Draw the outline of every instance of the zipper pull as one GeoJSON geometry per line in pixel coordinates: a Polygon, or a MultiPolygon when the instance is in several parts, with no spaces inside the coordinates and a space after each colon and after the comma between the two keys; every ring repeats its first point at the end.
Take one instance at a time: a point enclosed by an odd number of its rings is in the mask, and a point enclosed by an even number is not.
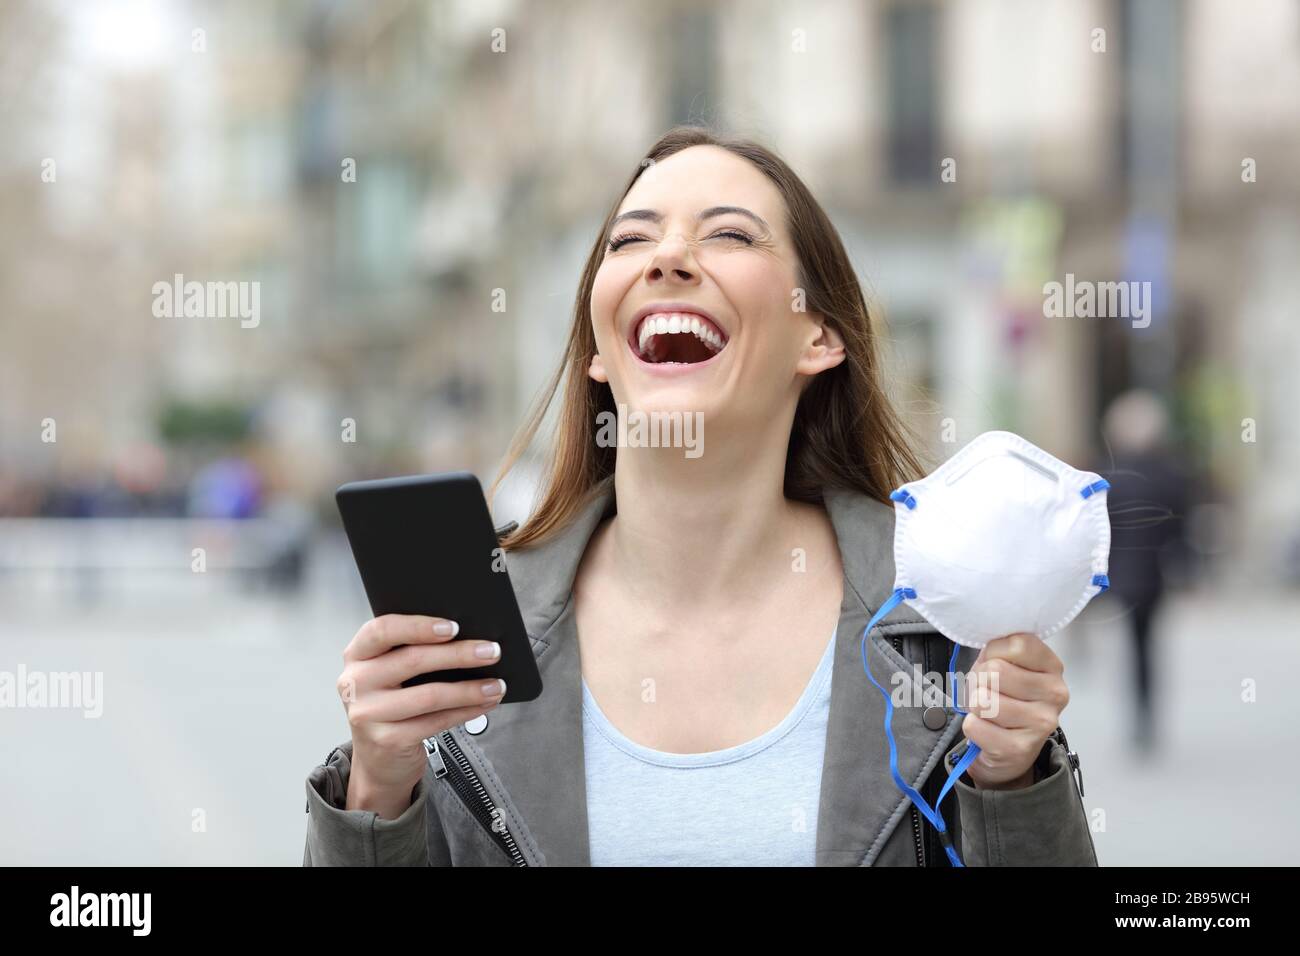
{"type": "Polygon", "coordinates": [[[436,736],[432,736],[423,740],[430,764],[433,769],[435,778],[440,779],[448,774],[448,769],[441,753],[436,736]]]}
{"type": "Polygon", "coordinates": [[[1080,759],[1077,753],[1071,750],[1062,728],[1058,726],[1051,736],[1066,750],[1067,760],[1072,772],[1076,777],[1081,798],[1085,796],[1083,780],[1080,763],[1080,759]]]}

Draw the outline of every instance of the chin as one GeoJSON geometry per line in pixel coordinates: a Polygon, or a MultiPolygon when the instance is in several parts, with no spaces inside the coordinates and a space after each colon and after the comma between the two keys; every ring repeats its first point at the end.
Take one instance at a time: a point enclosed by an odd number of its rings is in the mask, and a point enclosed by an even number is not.
{"type": "Polygon", "coordinates": [[[616,405],[621,402],[630,411],[673,413],[690,413],[701,412],[710,414],[722,404],[717,391],[703,387],[698,383],[682,381],[656,381],[652,382],[638,382],[635,389],[624,389],[622,398],[615,398],[616,405]]]}

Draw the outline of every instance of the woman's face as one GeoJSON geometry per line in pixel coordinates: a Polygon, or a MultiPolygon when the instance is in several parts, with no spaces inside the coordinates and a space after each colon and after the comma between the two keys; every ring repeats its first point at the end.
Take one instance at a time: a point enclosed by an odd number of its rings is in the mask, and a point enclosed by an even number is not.
{"type": "Polygon", "coordinates": [[[609,382],[616,402],[634,410],[702,412],[707,423],[770,423],[785,403],[793,407],[805,378],[843,359],[837,335],[822,326],[821,317],[796,310],[797,258],[787,231],[784,201],[773,183],[749,162],[719,147],[696,145],[647,167],[624,199],[607,238],[605,255],[595,278],[590,309],[597,350],[588,373],[595,381],[609,382]]]}

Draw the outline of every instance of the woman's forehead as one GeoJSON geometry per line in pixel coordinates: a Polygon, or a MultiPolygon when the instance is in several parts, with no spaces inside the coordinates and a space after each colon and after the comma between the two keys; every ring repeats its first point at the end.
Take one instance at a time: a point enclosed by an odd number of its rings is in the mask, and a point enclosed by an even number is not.
{"type": "Polygon", "coordinates": [[[707,207],[736,206],[747,208],[778,229],[784,204],[774,184],[750,162],[722,148],[710,146],[697,146],[688,148],[649,165],[633,185],[620,205],[619,214],[635,209],[651,209],[667,215],[680,214],[694,215],[707,207]]]}

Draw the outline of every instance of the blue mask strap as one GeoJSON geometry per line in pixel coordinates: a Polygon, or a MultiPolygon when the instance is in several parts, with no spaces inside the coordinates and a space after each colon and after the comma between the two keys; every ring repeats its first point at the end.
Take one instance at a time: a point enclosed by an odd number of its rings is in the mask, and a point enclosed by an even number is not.
{"type": "Polygon", "coordinates": [[[958,696],[954,672],[955,670],[956,660],[961,646],[953,642],[953,650],[948,667],[949,686],[953,697],[953,711],[959,715],[964,716],[969,712],[959,708],[956,703],[958,696]]]}
{"type": "Polygon", "coordinates": [[[956,781],[976,758],[980,751],[973,742],[969,742],[966,751],[950,773],[936,800],[935,809],[931,808],[922,795],[907,783],[898,770],[897,744],[892,730],[893,702],[890,693],[876,681],[870,669],[867,654],[867,636],[880,620],[893,610],[905,599],[917,597],[914,589],[901,587],[896,589],[873,616],[864,629],[861,641],[861,655],[866,675],[886,699],[885,730],[890,748],[890,771],[896,785],[928,820],[939,835],[946,854],[954,867],[964,867],[951,841],[951,836],[942,817],[936,809],[956,781]]]}

